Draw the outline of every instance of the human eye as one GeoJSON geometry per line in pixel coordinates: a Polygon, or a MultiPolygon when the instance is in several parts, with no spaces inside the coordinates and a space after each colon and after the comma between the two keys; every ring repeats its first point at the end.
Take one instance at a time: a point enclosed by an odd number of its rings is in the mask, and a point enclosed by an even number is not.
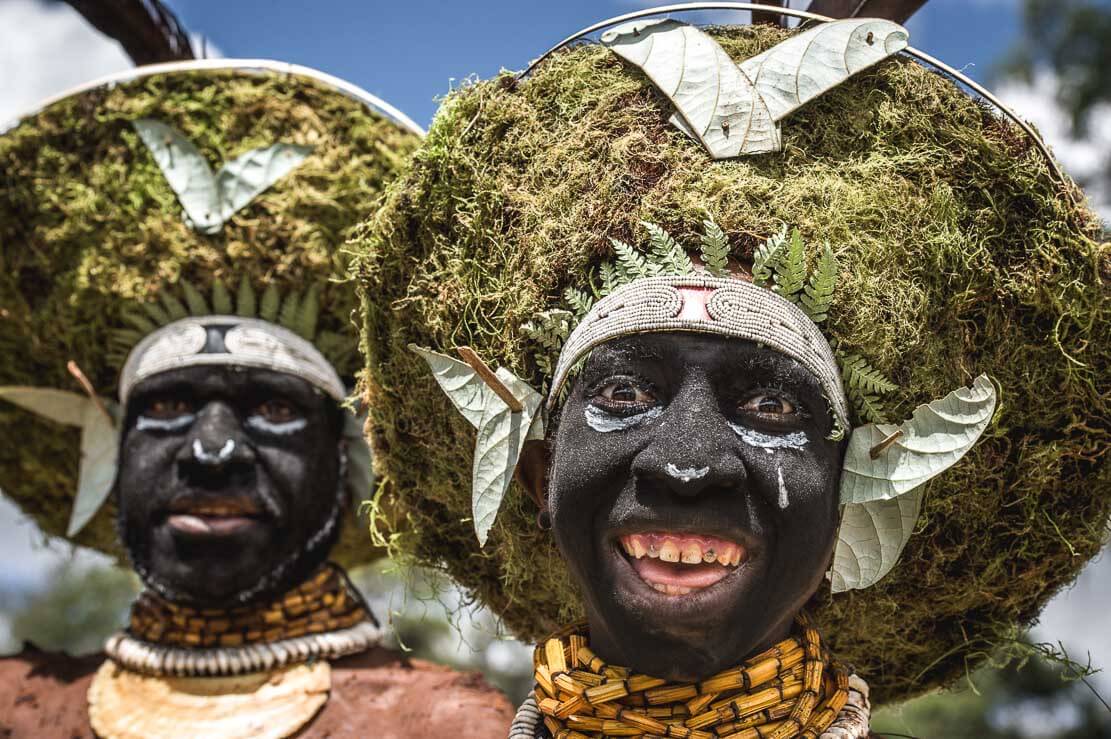
{"type": "Polygon", "coordinates": [[[742,398],[737,405],[737,416],[757,424],[764,424],[774,427],[794,426],[808,417],[805,408],[790,394],[782,390],[762,388],[752,391],[742,398]]]}
{"type": "Polygon", "coordinates": [[[619,377],[606,380],[599,384],[592,393],[589,401],[591,405],[617,415],[630,415],[643,412],[659,404],[655,394],[647,383],[631,377],[619,377]]]}

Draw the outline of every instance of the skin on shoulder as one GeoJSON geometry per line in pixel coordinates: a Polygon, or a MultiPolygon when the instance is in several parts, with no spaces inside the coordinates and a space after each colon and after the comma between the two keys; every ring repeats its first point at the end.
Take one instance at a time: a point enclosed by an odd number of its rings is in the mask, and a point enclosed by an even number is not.
{"type": "Polygon", "coordinates": [[[595,348],[569,394],[548,444],[547,496],[555,538],[583,595],[590,627],[592,648],[606,661],[672,680],[697,680],[732,666],[787,636],[796,614],[819,587],[831,560],[838,520],[838,482],[845,443],[829,439],[834,423],[817,378],[791,358],[746,340],[693,333],[675,332],[626,336],[595,348]]]}
{"type": "Polygon", "coordinates": [[[116,489],[119,506],[118,529],[133,564],[147,586],[173,602],[220,609],[277,596],[300,582],[325,560],[339,533],[338,521],[346,501],[341,472],[342,415],[337,403],[298,377],[266,369],[203,366],[171,370],[146,379],[135,388],[127,404],[116,489]]]}

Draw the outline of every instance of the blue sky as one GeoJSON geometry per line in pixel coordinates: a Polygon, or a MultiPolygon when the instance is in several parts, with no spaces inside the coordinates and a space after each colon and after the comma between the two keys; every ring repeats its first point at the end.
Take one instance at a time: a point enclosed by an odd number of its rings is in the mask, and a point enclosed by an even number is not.
{"type": "MultiPolygon", "coordinates": [[[[396,106],[423,125],[429,124],[436,107],[435,99],[448,91],[452,82],[473,75],[489,78],[503,68],[519,69],[561,39],[594,22],[655,4],[631,0],[539,2],[484,1],[458,4],[421,0],[393,3],[352,0],[317,0],[313,2],[281,2],[274,0],[168,0],[190,32],[204,36],[228,57],[267,57],[302,64],[345,78],[396,106]]],[[[1015,40],[1019,29],[1018,0],[931,0],[910,22],[911,44],[985,82],[995,61],[1015,40]]],[[[746,19],[747,12],[710,14],[716,20],[746,19]]],[[[807,0],[795,0],[793,6],[807,6],[807,0]]]]}

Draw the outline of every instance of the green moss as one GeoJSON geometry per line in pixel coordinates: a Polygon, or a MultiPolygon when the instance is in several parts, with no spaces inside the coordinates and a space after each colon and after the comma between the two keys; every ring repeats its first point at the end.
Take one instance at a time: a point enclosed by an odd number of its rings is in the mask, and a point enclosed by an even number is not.
{"type": "MultiPolygon", "coordinates": [[[[369,212],[418,139],[352,99],[305,78],[267,74],[192,72],[154,76],[69,97],[26,119],[0,138],[0,385],[39,385],[80,391],[65,368],[74,359],[104,396],[114,397],[119,368],[110,351],[113,332],[128,325],[121,319],[126,310],[169,294],[181,299],[186,279],[208,296],[216,279],[236,290],[245,276],[256,286],[273,285],[283,294],[300,293],[345,271],[341,252],[352,224],[369,212]],[[207,157],[213,169],[249,149],[278,142],[313,145],[313,152],[302,165],[235,215],[220,234],[204,237],[185,226],[176,197],[130,123],[141,117],[154,117],[181,131],[207,157]]],[[[63,534],[75,488],[79,456],[78,433],[3,404],[0,408],[0,487],[49,533],[63,534]]],[[[356,302],[348,286],[330,285],[320,293],[320,332],[341,332],[355,341],[350,318],[356,302]]],[[[106,506],[76,541],[117,555],[111,506],[106,506]]],[[[371,555],[364,534],[353,524],[338,552],[340,559],[363,561],[371,555]]],[[[346,352],[350,359],[340,374],[354,375],[356,353],[346,352]]]]}
{"type": "MultiPolygon", "coordinates": [[[[784,226],[797,227],[807,243],[831,242],[841,271],[827,332],[897,383],[888,410],[900,416],[985,372],[997,380],[1003,395],[997,421],[971,455],[928,488],[923,518],[897,569],[874,588],[833,597],[825,589],[812,604],[838,654],[869,679],[880,702],[897,699],[952,680],[1016,622],[1025,622],[1097,552],[1111,508],[1108,468],[1108,328],[1105,285],[1111,254],[1093,240],[1097,223],[1050,174],[1044,160],[1016,128],[998,119],[945,80],[903,57],[891,60],[821,97],[784,121],[784,152],[716,163],[668,123],[670,107],[645,78],[596,45],[559,52],[519,85],[509,74],[456,91],[445,101],[408,174],[390,187],[385,206],[361,231],[355,265],[364,300],[365,395],[370,402],[383,509],[402,514],[378,524],[397,552],[441,567],[491,607],[522,637],[534,638],[580,614],[581,604],[550,537],[535,528],[535,505],[514,485],[484,550],[479,550],[468,520],[473,431],[451,407],[408,342],[445,350],[464,344],[540,386],[545,382],[522,326],[537,312],[559,305],[564,287],[583,284],[588,268],[612,257],[611,236],[645,248],[638,221],[659,223],[684,244],[697,244],[702,220],[709,215],[726,231],[735,257],[750,259],[755,245],[784,226]]],[[[732,57],[743,59],[779,41],[782,32],[764,28],[714,31],[732,57]]]]}

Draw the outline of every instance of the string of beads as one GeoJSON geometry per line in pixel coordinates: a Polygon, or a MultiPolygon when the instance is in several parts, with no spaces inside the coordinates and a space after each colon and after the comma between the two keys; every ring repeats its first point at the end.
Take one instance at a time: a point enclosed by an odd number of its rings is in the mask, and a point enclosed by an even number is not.
{"type": "Polygon", "coordinates": [[[586,628],[580,625],[556,634],[539,644],[534,652],[535,702],[553,739],[587,739],[591,737],[664,737],[686,739],[816,739],[833,723],[849,697],[849,673],[830,659],[813,624],[804,613],[797,618],[797,634],[736,666],[696,683],[674,683],[607,664],[589,649],[586,628]]]}

